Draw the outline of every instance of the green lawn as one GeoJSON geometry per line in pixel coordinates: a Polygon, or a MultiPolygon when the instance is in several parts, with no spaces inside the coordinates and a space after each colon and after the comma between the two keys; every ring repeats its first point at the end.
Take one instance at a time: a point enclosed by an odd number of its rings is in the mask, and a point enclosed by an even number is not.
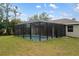
{"type": "Polygon", "coordinates": [[[56,38],[51,40],[39,42],[35,42],[28,40],[20,38],[22,37],[8,36],[0,36],[0,55],[5,55],[3,56],[8,55],[13,55],[11,56],[16,55],[14,56],[19,55],[19,56],[22,55],[28,55],[26,56],[31,55],[32,57],[32,55],[36,56],[37,55],[42,55],[40,56],[44,55],[42,56],[46,55],[44,56],[50,55],[48,56],[54,55],[52,56],[57,55],[55,56],[64,55],[71,55],[69,56],[74,55],[79,55],[79,38],[72,38],[68,37],[56,38]]]}

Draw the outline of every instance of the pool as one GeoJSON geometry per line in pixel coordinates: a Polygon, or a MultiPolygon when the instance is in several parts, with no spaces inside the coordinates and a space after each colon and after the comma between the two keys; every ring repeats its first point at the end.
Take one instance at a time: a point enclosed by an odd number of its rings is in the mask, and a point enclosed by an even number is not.
{"type": "MultiPolygon", "coordinates": [[[[32,39],[31,40],[34,41],[39,41],[39,35],[32,35],[31,37],[32,39]]],[[[47,37],[47,36],[41,36],[41,41],[43,41],[47,40],[47,37]]],[[[24,38],[30,40],[30,39],[30,35],[24,35],[24,38]]],[[[50,37],[48,37],[48,38],[52,38],[50,37]]]]}

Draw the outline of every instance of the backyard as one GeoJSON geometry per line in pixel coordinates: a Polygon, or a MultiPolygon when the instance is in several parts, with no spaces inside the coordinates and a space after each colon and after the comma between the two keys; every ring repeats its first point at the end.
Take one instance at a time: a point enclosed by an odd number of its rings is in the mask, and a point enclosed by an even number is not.
{"type": "Polygon", "coordinates": [[[4,56],[8,55],[11,56],[9,55],[13,56],[17,56],[15,55],[20,56],[26,56],[24,55],[29,56],[41,56],[39,55],[44,56],[57,56],[62,55],[60,56],[64,55],[62,56],[66,55],[65,56],[69,55],[70,56],[74,55],[75,57],[75,55],[78,56],[79,54],[79,38],[64,37],[60,38],[55,38],[47,41],[43,41],[39,42],[41,41],[37,42],[33,41],[21,38],[22,37],[10,36],[0,36],[0,55],[4,55],[4,56]]]}

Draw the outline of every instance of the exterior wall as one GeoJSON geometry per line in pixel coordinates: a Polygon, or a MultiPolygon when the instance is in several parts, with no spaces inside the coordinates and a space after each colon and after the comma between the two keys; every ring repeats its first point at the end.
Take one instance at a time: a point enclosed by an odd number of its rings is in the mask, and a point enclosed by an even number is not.
{"type": "Polygon", "coordinates": [[[79,25],[73,25],[73,32],[68,32],[68,29],[66,25],[66,36],[77,37],[79,37],[79,25]]]}

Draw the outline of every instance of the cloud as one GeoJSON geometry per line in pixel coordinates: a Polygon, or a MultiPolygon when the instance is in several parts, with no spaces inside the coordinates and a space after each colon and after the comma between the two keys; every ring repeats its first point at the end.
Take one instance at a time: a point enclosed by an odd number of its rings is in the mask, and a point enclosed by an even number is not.
{"type": "Polygon", "coordinates": [[[61,18],[72,18],[72,14],[65,12],[61,12],[61,16],[60,14],[61,18]]]}
{"type": "Polygon", "coordinates": [[[53,8],[54,9],[59,8],[54,4],[50,4],[49,6],[53,8]]]}
{"type": "Polygon", "coordinates": [[[62,12],[61,15],[65,17],[69,16],[66,12],[62,12]]]}
{"type": "Polygon", "coordinates": [[[74,10],[74,11],[79,12],[79,4],[76,4],[74,10]]]}
{"type": "Polygon", "coordinates": [[[53,18],[54,16],[50,14],[49,17],[53,18]]]}
{"type": "Polygon", "coordinates": [[[41,6],[39,5],[37,5],[36,8],[41,8],[41,6]]]}
{"type": "Polygon", "coordinates": [[[61,15],[51,15],[50,13],[49,17],[52,17],[52,20],[60,19],[65,18],[72,19],[72,17],[73,19],[72,14],[68,13],[64,11],[59,14],[61,15]]]}
{"type": "Polygon", "coordinates": [[[26,16],[26,14],[21,14],[21,16],[26,16]]]}
{"type": "Polygon", "coordinates": [[[21,13],[16,13],[17,16],[21,16],[21,13]]]}
{"type": "Polygon", "coordinates": [[[20,20],[27,21],[27,19],[28,15],[24,13],[22,13],[19,18],[20,18],[22,19],[20,20]]]}
{"type": "Polygon", "coordinates": [[[79,5],[78,3],[76,9],[79,9],[79,5]]]}

